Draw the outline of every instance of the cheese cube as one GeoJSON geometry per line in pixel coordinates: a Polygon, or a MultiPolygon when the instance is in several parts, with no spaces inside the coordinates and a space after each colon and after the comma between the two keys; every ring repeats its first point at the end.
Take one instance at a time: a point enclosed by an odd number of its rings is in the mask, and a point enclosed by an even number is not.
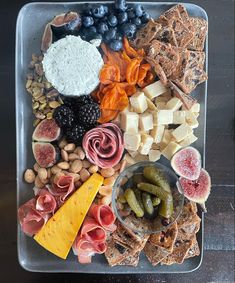
{"type": "Polygon", "coordinates": [[[155,104],[157,104],[159,102],[167,102],[172,98],[170,92],[169,93],[167,92],[159,96],[154,99],[155,104]]]}
{"type": "Polygon", "coordinates": [[[198,138],[192,133],[179,143],[182,147],[184,147],[188,146],[196,141],[198,138]]]}
{"type": "Polygon", "coordinates": [[[199,124],[194,114],[190,111],[186,111],[186,121],[188,125],[190,125],[191,128],[196,128],[200,125],[199,124]]]}
{"type": "Polygon", "coordinates": [[[161,148],[164,147],[169,144],[173,137],[172,136],[172,130],[165,129],[164,132],[161,142],[161,148]]]}
{"type": "Polygon", "coordinates": [[[139,115],[139,126],[140,130],[145,131],[147,131],[153,129],[153,116],[150,112],[146,112],[144,113],[139,115]]]}
{"type": "Polygon", "coordinates": [[[178,110],[182,105],[182,104],[181,100],[176,97],[174,97],[170,99],[166,104],[167,109],[170,109],[174,111],[178,110]]]}
{"type": "Polygon", "coordinates": [[[173,141],[172,141],[163,149],[162,153],[166,158],[170,160],[172,157],[181,147],[180,145],[173,141]]]}
{"type": "Polygon", "coordinates": [[[135,112],[139,113],[143,113],[148,107],[148,105],[146,99],[146,95],[145,97],[144,92],[138,92],[136,93],[130,97],[130,103],[133,108],[135,112]]]}
{"type": "Polygon", "coordinates": [[[162,139],[164,132],[165,126],[163,125],[156,125],[158,126],[154,126],[152,130],[150,131],[150,135],[152,136],[155,143],[160,143],[162,139]]]}
{"type": "Polygon", "coordinates": [[[134,151],[138,150],[141,140],[141,136],[140,134],[136,134],[126,133],[125,131],[124,136],[124,148],[128,150],[134,151]]]}
{"type": "Polygon", "coordinates": [[[174,138],[177,142],[179,142],[186,138],[189,135],[193,133],[193,132],[192,128],[188,125],[187,124],[183,124],[181,125],[174,130],[171,132],[173,133],[171,133],[174,138]]]}
{"type": "Polygon", "coordinates": [[[186,112],[182,110],[183,111],[177,111],[173,112],[173,124],[182,124],[186,122],[185,116],[186,118],[186,112]]]}
{"type": "Polygon", "coordinates": [[[131,112],[124,112],[126,113],[121,113],[120,124],[122,130],[129,133],[138,133],[139,119],[139,115],[137,113],[131,112]]]}
{"type": "Polygon", "coordinates": [[[149,161],[155,162],[155,161],[159,160],[161,156],[161,152],[159,150],[155,150],[151,149],[149,152],[149,161]]]}
{"type": "Polygon", "coordinates": [[[153,117],[153,121],[154,125],[159,125],[159,124],[163,125],[172,124],[173,122],[173,111],[171,110],[160,110],[156,112],[154,112],[153,117]]]}
{"type": "Polygon", "coordinates": [[[191,112],[200,112],[200,104],[199,103],[195,103],[190,109],[191,112]]]}
{"type": "Polygon", "coordinates": [[[143,89],[144,92],[147,97],[152,100],[154,98],[166,92],[167,92],[167,88],[162,84],[160,80],[156,82],[154,82],[154,83],[147,86],[143,89]]]}
{"type": "Polygon", "coordinates": [[[140,146],[138,150],[140,154],[145,155],[147,155],[149,152],[153,143],[153,138],[149,135],[145,134],[141,136],[141,142],[140,146]]]}

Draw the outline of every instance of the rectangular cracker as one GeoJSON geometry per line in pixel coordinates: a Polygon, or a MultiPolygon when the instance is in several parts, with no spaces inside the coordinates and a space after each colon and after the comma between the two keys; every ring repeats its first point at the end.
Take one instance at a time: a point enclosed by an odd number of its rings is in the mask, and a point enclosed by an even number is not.
{"type": "Polygon", "coordinates": [[[207,21],[202,18],[192,17],[191,16],[190,20],[195,29],[195,33],[192,41],[188,44],[187,48],[191,50],[202,51],[203,51],[208,30],[208,25],[207,21]]]}
{"type": "Polygon", "coordinates": [[[189,250],[185,258],[186,259],[196,256],[200,255],[200,250],[197,239],[196,240],[196,235],[194,239],[194,243],[193,245],[189,250]]]}
{"type": "Polygon", "coordinates": [[[139,261],[140,251],[132,255],[132,254],[128,256],[122,261],[117,265],[127,265],[136,267],[138,265],[139,261]]]}
{"type": "Polygon", "coordinates": [[[166,249],[153,245],[151,242],[148,241],[145,246],[144,248],[144,252],[150,263],[154,266],[155,266],[159,263],[170,254],[169,253],[166,249]]]}

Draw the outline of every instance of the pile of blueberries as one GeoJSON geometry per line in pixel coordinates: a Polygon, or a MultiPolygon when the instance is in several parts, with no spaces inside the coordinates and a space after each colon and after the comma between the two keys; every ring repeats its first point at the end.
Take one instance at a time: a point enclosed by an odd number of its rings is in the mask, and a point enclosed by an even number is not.
{"type": "Polygon", "coordinates": [[[82,26],[80,32],[81,37],[85,40],[89,41],[93,39],[100,39],[106,43],[114,51],[118,51],[122,49],[122,39],[124,36],[130,39],[134,37],[138,28],[139,28],[146,24],[149,20],[150,16],[144,9],[142,5],[138,4],[134,6],[127,6],[126,1],[124,0],[115,0],[115,8],[112,9],[105,5],[100,4],[87,9],[83,12],[82,17],[82,26]]]}

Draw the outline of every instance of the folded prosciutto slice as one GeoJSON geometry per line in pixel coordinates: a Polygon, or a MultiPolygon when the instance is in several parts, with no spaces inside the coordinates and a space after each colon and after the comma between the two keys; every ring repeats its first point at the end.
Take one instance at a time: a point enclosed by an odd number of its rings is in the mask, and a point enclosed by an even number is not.
{"type": "Polygon", "coordinates": [[[36,199],[32,199],[27,202],[18,208],[18,215],[21,226],[24,233],[30,236],[32,236],[38,232],[48,220],[50,215],[49,213],[40,213],[36,208],[36,199]]]}
{"type": "Polygon", "coordinates": [[[55,199],[53,195],[45,188],[46,189],[42,188],[44,189],[39,190],[38,194],[36,198],[36,207],[37,211],[38,211],[42,214],[54,213],[57,207],[57,204],[55,199]]]}
{"type": "Polygon", "coordinates": [[[111,208],[107,205],[100,205],[92,204],[92,205],[88,213],[88,215],[94,218],[98,223],[100,225],[105,229],[112,232],[116,230],[116,226],[114,223],[116,218],[111,208]]]}
{"type": "Polygon", "coordinates": [[[55,197],[59,206],[61,206],[64,202],[67,197],[73,192],[75,188],[74,185],[74,179],[72,176],[66,175],[68,176],[61,176],[55,184],[54,184],[50,187],[48,187],[49,192],[55,197]]]}
{"type": "Polygon", "coordinates": [[[74,243],[73,248],[74,253],[78,256],[78,261],[83,264],[92,262],[91,261],[91,257],[96,253],[104,253],[106,250],[106,231],[92,218],[88,216],[87,216],[84,222],[80,232],[77,237],[74,243]]]}
{"type": "Polygon", "coordinates": [[[92,163],[97,165],[102,168],[107,168],[115,166],[120,160],[122,156],[124,149],[124,145],[123,140],[122,133],[119,127],[112,123],[106,123],[88,131],[85,135],[83,139],[83,147],[86,153],[87,159],[92,163]]]}

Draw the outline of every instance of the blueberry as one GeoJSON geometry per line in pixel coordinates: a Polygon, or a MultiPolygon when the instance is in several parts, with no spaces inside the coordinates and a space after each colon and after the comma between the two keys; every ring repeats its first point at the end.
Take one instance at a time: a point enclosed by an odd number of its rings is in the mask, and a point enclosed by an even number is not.
{"type": "Polygon", "coordinates": [[[131,38],[135,35],[136,29],[136,25],[131,23],[125,23],[124,25],[123,23],[122,29],[123,33],[127,38],[131,38]]]}
{"type": "Polygon", "coordinates": [[[109,30],[107,29],[109,29],[107,24],[105,22],[101,22],[97,25],[97,29],[100,34],[103,34],[109,30]]]}
{"type": "Polygon", "coordinates": [[[104,40],[107,42],[109,42],[113,39],[115,39],[116,33],[116,29],[114,28],[109,29],[106,33],[105,31],[104,37],[104,40]]]}
{"type": "Polygon", "coordinates": [[[111,42],[109,43],[109,47],[114,51],[119,51],[121,50],[123,45],[122,46],[122,41],[115,39],[111,40],[111,42]]]}
{"type": "Polygon", "coordinates": [[[144,10],[143,6],[139,4],[135,6],[134,9],[135,13],[137,17],[142,17],[144,10]]]}
{"type": "Polygon", "coordinates": [[[127,12],[129,20],[130,20],[136,17],[135,11],[134,11],[131,7],[127,12]]]}
{"type": "Polygon", "coordinates": [[[92,39],[96,38],[97,30],[96,32],[96,27],[92,26],[91,26],[87,28],[85,28],[83,29],[82,34],[82,39],[89,41],[92,39]]]}
{"type": "Polygon", "coordinates": [[[105,6],[103,6],[104,8],[105,15],[107,15],[109,11],[109,10],[108,6],[103,5],[105,6]]]}
{"type": "Polygon", "coordinates": [[[137,27],[141,25],[142,23],[141,19],[137,17],[132,19],[131,18],[131,23],[135,24],[137,27]]]}
{"type": "Polygon", "coordinates": [[[92,33],[96,33],[97,31],[96,27],[94,26],[89,26],[91,27],[87,28],[88,32],[92,33]]]}
{"type": "Polygon", "coordinates": [[[102,40],[103,38],[101,34],[99,33],[94,33],[94,37],[91,39],[98,39],[102,40]]]}
{"type": "Polygon", "coordinates": [[[118,32],[117,31],[115,39],[118,39],[116,40],[122,41],[122,35],[118,32]]]}
{"type": "Polygon", "coordinates": [[[107,20],[109,25],[112,27],[113,27],[117,26],[118,22],[117,17],[114,15],[112,14],[108,16],[108,20],[107,20]]]}
{"type": "Polygon", "coordinates": [[[126,2],[126,0],[115,0],[115,8],[118,10],[122,11],[126,11],[127,7],[126,2]]]}
{"type": "Polygon", "coordinates": [[[85,16],[82,18],[82,22],[84,27],[89,27],[93,25],[94,23],[94,19],[90,16],[85,16]]]}
{"type": "Polygon", "coordinates": [[[94,17],[99,18],[103,18],[106,12],[106,8],[105,10],[104,5],[98,5],[98,6],[92,9],[92,15],[93,13],[94,17]]]}
{"type": "Polygon", "coordinates": [[[147,23],[149,21],[150,17],[149,13],[145,11],[144,10],[143,15],[141,18],[142,23],[147,23]]]}
{"type": "Polygon", "coordinates": [[[128,20],[128,16],[127,12],[121,12],[117,15],[118,21],[118,22],[120,25],[127,22],[128,20]]]}

